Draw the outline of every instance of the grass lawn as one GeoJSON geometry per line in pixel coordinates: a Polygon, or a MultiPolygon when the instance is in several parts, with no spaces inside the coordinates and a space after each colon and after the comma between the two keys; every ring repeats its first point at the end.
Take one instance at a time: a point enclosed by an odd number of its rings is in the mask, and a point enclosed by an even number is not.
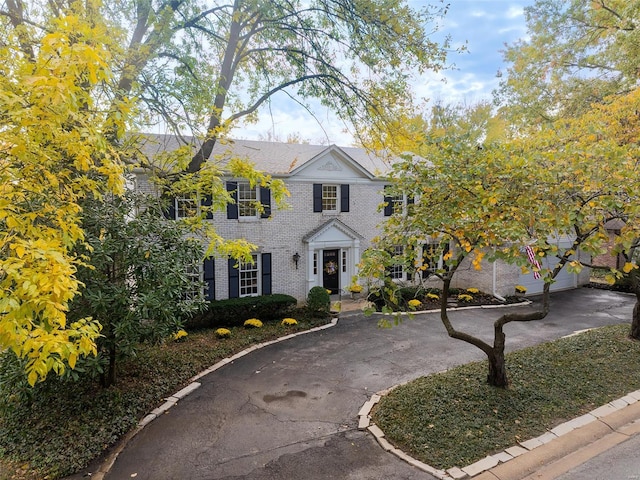
{"type": "Polygon", "coordinates": [[[640,343],[628,339],[629,324],[595,329],[579,335],[524,349],[507,355],[507,369],[511,384],[509,389],[504,390],[490,387],[485,383],[487,366],[485,362],[478,362],[455,368],[446,372],[422,378],[395,389],[381,400],[373,413],[373,420],[384,432],[389,441],[414,457],[436,468],[464,467],[486,456],[542,434],[557,425],[640,388],[640,343]]]}
{"type": "Polygon", "coordinates": [[[327,323],[329,319],[304,319],[300,316],[291,315],[299,320],[298,326],[283,326],[278,323],[265,323],[263,327],[251,329],[231,328],[231,339],[217,339],[212,329],[195,332],[178,341],[171,341],[159,346],[143,346],[137,357],[118,364],[117,385],[104,389],[92,381],[86,380],[73,383],[53,378],[37,385],[31,392],[30,398],[14,403],[11,408],[0,410],[0,480],[35,480],[59,478],[82,469],[137,424],[140,419],[163,402],[164,398],[182,388],[191,377],[222,359],[230,356],[252,345],[327,323]]]}

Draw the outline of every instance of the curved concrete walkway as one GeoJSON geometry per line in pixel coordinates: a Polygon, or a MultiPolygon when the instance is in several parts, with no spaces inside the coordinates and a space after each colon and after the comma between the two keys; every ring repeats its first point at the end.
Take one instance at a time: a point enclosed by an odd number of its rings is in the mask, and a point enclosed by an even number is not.
{"type": "MultiPolygon", "coordinates": [[[[204,480],[241,478],[246,479],[434,479],[430,475],[383,451],[369,433],[358,430],[358,411],[373,393],[424,375],[483,358],[481,352],[467,344],[449,338],[436,314],[423,314],[392,329],[378,329],[374,318],[355,313],[343,316],[336,327],[297,337],[256,350],[199,379],[202,385],[148,425],[130,440],[105,478],[151,480],[179,479],[204,480]]],[[[586,328],[629,321],[634,297],[603,291],[583,289],[553,294],[551,314],[537,323],[511,323],[506,328],[508,349],[513,350],[563,336],[586,328]]],[[[457,311],[452,317],[458,328],[481,332],[491,339],[493,321],[502,310],[477,309],[457,311]]],[[[521,309],[534,307],[508,307],[521,309]]]]}

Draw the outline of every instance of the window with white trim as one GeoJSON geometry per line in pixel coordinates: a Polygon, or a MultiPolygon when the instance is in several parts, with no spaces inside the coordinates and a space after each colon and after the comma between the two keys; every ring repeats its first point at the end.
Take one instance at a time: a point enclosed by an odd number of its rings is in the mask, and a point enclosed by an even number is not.
{"type": "Polygon", "coordinates": [[[260,274],[257,255],[252,256],[253,262],[239,262],[239,297],[256,296],[260,294],[259,282],[260,274]]]}
{"type": "Polygon", "coordinates": [[[440,245],[436,243],[428,243],[423,245],[422,252],[422,264],[423,276],[427,273],[432,273],[442,268],[444,264],[443,259],[443,253],[440,245]]]}
{"type": "Polygon", "coordinates": [[[315,252],[314,251],[313,258],[313,274],[316,275],[318,274],[318,254],[315,252]]]}
{"type": "Polygon", "coordinates": [[[342,271],[344,274],[347,270],[347,252],[343,250],[342,253],[342,271]]]}
{"type": "Polygon", "coordinates": [[[196,199],[185,197],[176,197],[174,201],[175,201],[175,205],[176,219],[183,219],[193,217],[198,214],[198,203],[196,199]]]}
{"type": "Polygon", "coordinates": [[[328,185],[322,184],[322,211],[334,212],[338,210],[338,185],[328,185]]]}
{"type": "Polygon", "coordinates": [[[199,262],[198,264],[188,265],[186,268],[186,275],[190,285],[188,289],[186,289],[183,296],[184,300],[191,301],[198,300],[203,297],[203,291],[202,287],[203,275],[202,266],[199,262]]]}
{"type": "Polygon", "coordinates": [[[249,218],[249,217],[253,218],[257,217],[258,212],[257,208],[258,198],[257,187],[251,187],[248,182],[238,182],[237,187],[237,201],[239,217],[249,218]]]}
{"type": "MultiPolygon", "coordinates": [[[[402,263],[393,263],[389,268],[389,275],[391,279],[402,280],[404,271],[403,272],[403,267],[402,263]]],[[[404,250],[402,246],[394,246],[392,253],[393,257],[402,256],[404,250]]]]}

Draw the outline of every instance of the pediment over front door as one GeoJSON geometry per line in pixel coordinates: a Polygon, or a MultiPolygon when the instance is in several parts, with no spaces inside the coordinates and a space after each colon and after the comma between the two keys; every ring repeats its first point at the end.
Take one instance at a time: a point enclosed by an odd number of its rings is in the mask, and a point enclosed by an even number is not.
{"type": "Polygon", "coordinates": [[[303,242],[311,244],[340,244],[359,243],[364,237],[350,227],[338,219],[331,219],[309,233],[303,238],[303,242]]]}

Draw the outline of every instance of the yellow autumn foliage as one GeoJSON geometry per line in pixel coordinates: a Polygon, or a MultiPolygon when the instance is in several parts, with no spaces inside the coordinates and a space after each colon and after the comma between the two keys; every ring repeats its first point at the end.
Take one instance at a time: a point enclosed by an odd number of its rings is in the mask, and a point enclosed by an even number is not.
{"type": "MultiPolygon", "coordinates": [[[[106,193],[120,193],[123,189],[123,169],[116,152],[111,148],[101,129],[107,119],[97,103],[95,89],[111,75],[106,65],[109,58],[108,46],[114,41],[105,25],[84,8],[88,4],[75,3],[68,11],[49,21],[44,30],[0,32],[0,56],[8,61],[0,63],[0,109],[3,113],[0,129],[0,351],[10,349],[26,360],[28,381],[32,385],[52,371],[61,375],[67,367],[73,368],[78,358],[96,353],[95,339],[100,335],[101,325],[89,318],[71,324],[67,322],[68,304],[80,289],[74,273],[81,260],[72,254],[72,248],[84,238],[80,223],[81,201],[88,196],[99,197],[106,193]]],[[[124,110],[117,118],[127,116],[124,110]]]]}

